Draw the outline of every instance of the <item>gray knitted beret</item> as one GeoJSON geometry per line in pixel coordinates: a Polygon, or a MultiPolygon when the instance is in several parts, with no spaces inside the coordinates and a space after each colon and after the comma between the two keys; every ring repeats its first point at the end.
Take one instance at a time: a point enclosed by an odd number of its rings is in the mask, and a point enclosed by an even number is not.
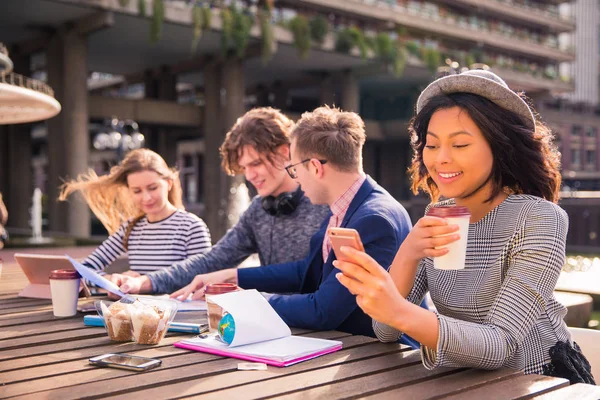
{"type": "Polygon", "coordinates": [[[437,79],[426,87],[420,95],[417,101],[416,110],[418,114],[432,97],[442,94],[448,94],[462,92],[475,94],[483,97],[503,108],[516,113],[531,123],[530,128],[535,128],[535,118],[531,110],[525,101],[521,97],[511,90],[505,82],[498,76],[490,71],[482,70],[469,70],[459,74],[450,75],[437,79]]]}

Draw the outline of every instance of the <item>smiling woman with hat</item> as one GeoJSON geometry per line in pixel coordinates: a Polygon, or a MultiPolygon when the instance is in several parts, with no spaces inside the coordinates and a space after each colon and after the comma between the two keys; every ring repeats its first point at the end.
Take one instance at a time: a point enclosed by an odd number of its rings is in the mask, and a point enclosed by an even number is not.
{"type": "Polygon", "coordinates": [[[464,264],[448,270],[436,269],[433,259],[449,253],[447,246],[460,240],[459,227],[447,219],[429,215],[420,219],[401,246],[388,273],[365,253],[350,249],[343,249],[352,262],[337,261],[338,278],[357,298],[358,305],[373,318],[375,332],[380,340],[387,342],[396,341],[404,332],[422,343],[422,361],[427,368],[446,367],[468,367],[490,369],[506,367],[534,373],[565,377],[572,382],[594,383],[589,364],[572,338],[563,320],[566,310],[554,297],[553,292],[564,262],[568,221],[567,215],[556,203],[560,186],[559,155],[551,143],[552,136],[548,128],[539,121],[524,98],[510,89],[502,79],[490,71],[473,70],[437,79],[421,93],[416,106],[417,113],[410,126],[414,155],[411,169],[413,192],[423,190],[433,198],[428,210],[443,206],[460,206],[470,218],[464,264]],[[421,309],[418,305],[428,290],[438,312],[421,309]]]}

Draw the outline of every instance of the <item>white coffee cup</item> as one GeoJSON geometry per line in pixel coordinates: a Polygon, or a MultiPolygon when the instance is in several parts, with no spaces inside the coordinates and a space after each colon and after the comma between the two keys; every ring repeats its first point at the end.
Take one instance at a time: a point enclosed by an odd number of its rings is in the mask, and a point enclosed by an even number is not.
{"type": "Polygon", "coordinates": [[[450,250],[445,255],[433,258],[434,264],[434,268],[444,270],[453,270],[464,269],[465,265],[467,242],[469,230],[470,217],[471,217],[469,210],[465,207],[457,206],[444,206],[440,207],[432,207],[426,215],[443,218],[447,221],[448,225],[459,225],[459,231],[450,234],[459,234],[460,238],[456,241],[441,247],[450,250]]]}
{"type": "Polygon", "coordinates": [[[74,270],[63,269],[61,270],[52,270],[49,277],[54,317],[67,317],[77,315],[77,304],[79,295],[80,281],[81,277],[78,272],[74,270]]]}

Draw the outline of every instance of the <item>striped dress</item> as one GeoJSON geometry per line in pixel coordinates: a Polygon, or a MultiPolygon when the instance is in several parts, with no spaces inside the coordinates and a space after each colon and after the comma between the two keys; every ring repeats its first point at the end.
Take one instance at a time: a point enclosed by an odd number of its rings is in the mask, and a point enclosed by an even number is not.
{"type": "MultiPolygon", "coordinates": [[[[439,324],[439,336],[437,348],[421,347],[423,364],[430,369],[437,367],[468,367],[490,369],[505,367],[522,370],[526,373],[542,373],[544,365],[551,361],[549,351],[558,341],[571,342],[571,337],[563,319],[567,310],[555,299],[553,292],[565,260],[565,250],[568,221],[567,215],[559,206],[537,197],[526,195],[511,195],[478,222],[470,224],[465,270],[434,270],[432,258],[422,259],[417,272],[415,283],[407,299],[418,305],[428,290],[436,307],[439,324]]],[[[375,321],[373,327],[378,338],[385,342],[396,341],[402,333],[395,329],[375,321]]],[[[436,205],[453,204],[451,200],[436,205]]]]}
{"type": "MultiPolygon", "coordinates": [[[[211,240],[209,231],[203,220],[191,213],[182,210],[178,210],[166,218],[156,222],[149,222],[145,216],[137,222],[131,231],[128,244],[128,252],[129,269],[144,274],[171,266],[175,262],[183,260],[194,255],[206,253],[211,247],[211,240]]],[[[99,272],[109,265],[118,257],[126,252],[123,246],[123,239],[128,223],[126,221],[115,233],[108,238],[88,257],[84,260],[83,264],[99,272]]]]}

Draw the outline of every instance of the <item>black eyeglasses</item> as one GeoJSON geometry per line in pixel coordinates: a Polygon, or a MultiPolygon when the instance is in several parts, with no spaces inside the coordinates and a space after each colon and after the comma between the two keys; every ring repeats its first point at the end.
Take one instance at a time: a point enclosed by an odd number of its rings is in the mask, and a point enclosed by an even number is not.
{"type": "MultiPolygon", "coordinates": [[[[285,167],[286,170],[289,175],[292,179],[297,179],[298,175],[297,176],[296,166],[312,160],[314,158],[308,158],[299,162],[285,167]]],[[[326,164],[328,160],[317,160],[322,164],[326,164]]]]}

